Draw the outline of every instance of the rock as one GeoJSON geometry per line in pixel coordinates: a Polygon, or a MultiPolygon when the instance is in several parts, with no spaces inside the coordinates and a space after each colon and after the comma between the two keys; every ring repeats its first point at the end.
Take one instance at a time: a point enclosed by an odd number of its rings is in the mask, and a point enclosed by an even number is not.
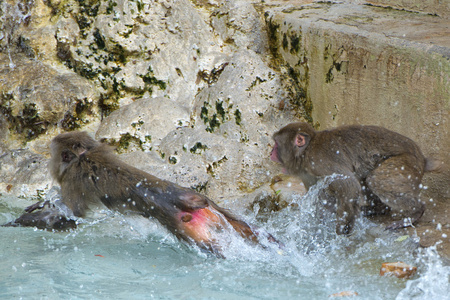
{"type": "Polygon", "coordinates": [[[271,134],[294,118],[288,114],[284,115],[279,115],[278,104],[285,95],[281,88],[280,77],[270,68],[264,62],[255,52],[248,50],[239,50],[216,70],[214,78],[209,81],[209,86],[198,93],[195,99],[193,107],[193,114],[196,121],[205,124],[207,132],[216,132],[235,140],[255,142],[265,147],[271,142],[271,134]]]}
{"type": "Polygon", "coordinates": [[[8,55],[0,54],[0,93],[0,113],[3,117],[1,122],[5,124],[4,128],[8,133],[3,132],[3,142],[11,148],[16,148],[22,146],[26,142],[37,139],[49,131],[52,132],[57,126],[67,130],[73,130],[92,123],[98,123],[96,111],[96,102],[99,96],[87,80],[75,74],[57,70],[41,62],[33,60],[18,54],[12,59],[15,67],[10,67],[11,61],[8,55]],[[10,139],[10,135],[16,137],[10,139]]]}
{"type": "Polygon", "coordinates": [[[268,185],[264,185],[248,196],[250,198],[254,199],[247,208],[254,212],[257,216],[262,217],[267,217],[270,213],[282,210],[288,206],[290,202],[282,201],[280,200],[280,196],[271,189],[268,185]]]}
{"type": "Polygon", "coordinates": [[[213,11],[211,19],[211,25],[213,28],[215,33],[217,33],[225,43],[232,44],[239,48],[245,48],[250,49],[258,53],[265,54],[267,50],[267,33],[263,29],[263,23],[253,4],[246,1],[226,1],[219,8],[213,11]]]}
{"type": "Polygon", "coordinates": [[[399,0],[366,0],[367,3],[380,6],[391,8],[395,8],[401,10],[407,10],[412,11],[423,12],[432,15],[436,15],[440,16],[444,18],[450,18],[450,3],[445,1],[423,0],[411,0],[407,1],[399,0]]]}
{"type": "MultiPolygon", "coordinates": [[[[18,50],[29,58],[36,59],[49,63],[56,58],[56,42],[53,37],[54,33],[54,28],[50,20],[52,13],[51,9],[41,0],[37,0],[32,2],[22,1],[3,1],[1,4],[2,14],[0,22],[1,26],[0,43],[2,49],[7,49],[10,56],[14,58],[14,54],[11,56],[11,52],[15,52],[18,50]],[[13,45],[17,46],[16,50],[13,45]]],[[[12,61],[11,66],[15,63],[12,61]]]]}
{"type": "Polygon", "coordinates": [[[408,278],[413,276],[417,271],[417,267],[411,266],[403,262],[396,262],[394,263],[383,263],[381,268],[380,271],[380,276],[394,276],[400,278],[408,278]]]}
{"type": "Polygon", "coordinates": [[[254,199],[249,208],[254,211],[256,207],[259,214],[269,213],[281,210],[292,204],[292,200],[304,195],[308,192],[307,191],[302,181],[297,176],[293,176],[281,174],[282,175],[277,175],[272,178],[270,185],[267,185],[267,188],[260,188],[254,197],[254,199]]]}
{"type": "Polygon", "coordinates": [[[272,177],[271,187],[275,192],[276,194],[280,195],[287,196],[287,198],[291,198],[292,196],[288,194],[296,194],[302,196],[306,194],[307,190],[305,186],[298,176],[289,175],[283,174],[272,177]]]}
{"type": "Polygon", "coordinates": [[[418,237],[420,246],[425,247],[435,246],[441,256],[450,261],[450,249],[449,245],[450,239],[450,220],[448,216],[450,215],[450,208],[447,201],[444,199],[440,201],[430,199],[426,204],[426,210],[419,222],[414,228],[411,227],[403,229],[403,231],[413,237],[418,237]]]}
{"type": "Polygon", "coordinates": [[[129,135],[142,143],[148,143],[147,147],[153,147],[159,145],[162,139],[170,132],[179,127],[189,126],[190,122],[190,117],[188,109],[169,99],[161,97],[156,98],[147,98],[139,99],[115,111],[103,120],[96,134],[96,139],[106,139],[110,141],[115,140],[121,146],[120,139],[129,135]]]}
{"type": "Polygon", "coordinates": [[[52,186],[52,181],[48,173],[47,166],[47,159],[43,156],[28,150],[22,149],[24,150],[18,150],[8,151],[0,155],[0,191],[5,192],[5,195],[12,195],[25,197],[40,196],[46,192],[52,186]]]}
{"type": "Polygon", "coordinates": [[[112,2],[96,2],[91,5],[87,2],[71,2],[66,5],[49,4],[62,12],[58,16],[56,32],[59,60],[70,69],[92,81],[104,96],[102,109],[106,115],[123,104],[123,98],[135,97],[164,96],[187,108],[195,95],[205,84],[195,81],[199,72],[213,69],[215,65],[214,58],[229,52],[214,35],[210,26],[206,23],[190,1],[160,1],[147,3],[119,0],[112,2]],[[74,19],[79,26],[74,27],[74,19]]]}

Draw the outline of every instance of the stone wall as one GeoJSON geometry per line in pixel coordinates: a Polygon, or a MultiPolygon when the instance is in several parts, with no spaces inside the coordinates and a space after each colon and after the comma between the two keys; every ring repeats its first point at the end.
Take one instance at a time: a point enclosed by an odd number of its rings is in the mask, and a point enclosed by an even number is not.
{"type": "Polygon", "coordinates": [[[450,2],[443,0],[439,1],[433,0],[367,0],[366,2],[374,5],[378,5],[396,8],[397,9],[403,9],[407,10],[427,13],[437,15],[441,17],[448,18],[450,17],[450,2]]]}

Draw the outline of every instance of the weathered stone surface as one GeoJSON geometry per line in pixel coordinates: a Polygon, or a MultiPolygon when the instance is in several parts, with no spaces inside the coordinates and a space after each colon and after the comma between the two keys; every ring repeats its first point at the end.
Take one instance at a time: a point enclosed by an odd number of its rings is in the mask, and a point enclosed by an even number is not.
{"type": "Polygon", "coordinates": [[[87,80],[73,73],[56,70],[41,62],[30,59],[21,55],[15,55],[11,62],[8,55],[0,54],[0,112],[2,116],[2,142],[13,148],[18,147],[24,143],[35,139],[57,126],[67,130],[74,129],[84,126],[91,122],[98,122],[95,103],[98,99],[98,95],[87,80]],[[10,135],[15,136],[11,140],[10,135]]]}
{"type": "Polygon", "coordinates": [[[30,1],[21,0],[17,1],[12,1],[8,0],[1,3],[1,10],[2,12],[0,25],[2,29],[0,37],[0,47],[7,52],[13,52],[20,51],[29,58],[38,59],[47,63],[53,63],[56,57],[56,41],[54,38],[54,26],[51,21],[52,11],[42,0],[30,1]]]}
{"type": "Polygon", "coordinates": [[[123,98],[129,97],[158,96],[165,96],[187,107],[198,89],[205,84],[201,81],[196,81],[197,75],[200,71],[214,69],[217,54],[227,52],[215,37],[211,29],[204,21],[189,1],[166,1],[145,3],[119,0],[113,3],[105,1],[88,6],[85,2],[78,4],[74,1],[70,7],[64,8],[65,13],[74,9],[77,13],[58,22],[58,30],[57,39],[59,47],[59,58],[71,69],[94,82],[105,97],[104,106],[107,114],[121,105],[123,98]],[[75,32],[66,25],[72,25],[71,17],[75,19],[81,31],[75,32]]]}
{"type": "Polygon", "coordinates": [[[283,175],[274,176],[272,179],[271,186],[272,190],[280,197],[280,201],[288,203],[293,197],[294,195],[301,196],[305,195],[307,192],[306,188],[301,180],[297,176],[287,175],[283,174],[283,175]]]}
{"type": "Polygon", "coordinates": [[[147,98],[139,99],[132,103],[122,107],[114,112],[103,120],[96,134],[97,139],[114,139],[118,142],[123,136],[128,134],[144,143],[148,143],[147,147],[151,147],[159,145],[161,139],[165,137],[170,132],[178,127],[188,126],[190,122],[190,115],[188,109],[167,98],[161,97],[155,98],[147,98]]]}
{"type": "Polygon", "coordinates": [[[26,197],[35,196],[40,193],[43,194],[51,187],[52,181],[47,172],[47,158],[28,150],[15,150],[11,151],[7,151],[0,155],[0,194],[20,196],[26,197]]]}
{"type": "Polygon", "coordinates": [[[433,14],[443,17],[448,18],[450,17],[450,2],[446,1],[424,0],[368,0],[364,1],[373,5],[377,5],[384,6],[413,11],[422,12],[426,13],[433,14]]]}
{"type": "Polygon", "coordinates": [[[262,215],[281,210],[289,206],[296,205],[292,203],[293,199],[297,199],[307,193],[306,189],[302,181],[296,176],[281,174],[272,176],[271,183],[263,186],[253,193],[251,199],[254,199],[249,207],[256,213],[262,215]]]}
{"type": "Polygon", "coordinates": [[[428,247],[436,245],[436,248],[442,256],[450,263],[450,217],[450,206],[448,201],[441,201],[438,199],[430,199],[426,201],[426,210],[419,223],[415,228],[404,228],[405,233],[413,237],[418,236],[420,246],[424,247],[428,247]]]}
{"type": "Polygon", "coordinates": [[[224,4],[217,9],[213,11],[211,19],[211,24],[214,31],[226,43],[232,44],[239,48],[247,48],[259,53],[265,53],[267,50],[267,33],[263,29],[261,17],[257,12],[252,3],[244,1],[224,1],[224,4]]]}
{"type": "Polygon", "coordinates": [[[222,64],[216,73],[217,79],[212,81],[210,86],[199,92],[195,99],[193,112],[196,122],[205,124],[208,132],[217,132],[237,140],[253,140],[264,146],[271,142],[271,134],[283,124],[293,119],[289,114],[283,115],[278,114],[278,105],[281,99],[286,97],[280,86],[280,78],[254,51],[242,50],[237,52],[222,64]],[[257,128],[261,122],[271,128],[257,128]],[[247,129],[255,133],[251,135],[246,133],[247,129]]]}

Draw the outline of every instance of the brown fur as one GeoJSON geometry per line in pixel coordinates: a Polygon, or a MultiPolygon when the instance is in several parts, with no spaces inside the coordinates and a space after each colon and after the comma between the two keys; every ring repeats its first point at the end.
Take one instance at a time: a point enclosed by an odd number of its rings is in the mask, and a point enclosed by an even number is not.
{"type": "Polygon", "coordinates": [[[84,216],[90,202],[100,201],[109,208],[123,213],[130,212],[136,212],[146,217],[152,217],[156,219],[180,239],[195,243],[201,247],[214,252],[219,252],[210,233],[215,230],[221,230],[229,224],[242,236],[256,242],[258,234],[249,225],[233,216],[230,212],[220,207],[206,197],[190,189],[182,187],[174,183],[161,179],[135,168],[119,160],[110,147],[94,140],[84,132],[72,132],[61,134],[54,138],[51,144],[52,158],[50,164],[50,172],[61,186],[62,200],[73,212],[77,216],[84,216]]]}
{"type": "MultiPolygon", "coordinates": [[[[273,160],[278,161],[286,168],[289,173],[299,175],[308,189],[323,177],[334,174],[341,174],[345,176],[333,181],[326,191],[326,196],[335,201],[337,205],[337,226],[336,230],[338,234],[347,234],[351,232],[356,217],[359,213],[361,207],[368,202],[380,201],[390,208],[392,212],[402,216],[411,218],[412,223],[416,222],[422,215],[425,209],[424,205],[419,199],[420,185],[424,172],[433,170],[434,166],[428,163],[416,143],[402,135],[381,127],[355,125],[345,126],[323,131],[316,131],[308,123],[293,123],[286,126],[274,134],[275,147],[271,155],[273,160]],[[299,146],[299,139],[305,141],[305,145],[299,146]]],[[[395,229],[406,226],[403,221],[392,223],[388,228],[395,229]]]]}

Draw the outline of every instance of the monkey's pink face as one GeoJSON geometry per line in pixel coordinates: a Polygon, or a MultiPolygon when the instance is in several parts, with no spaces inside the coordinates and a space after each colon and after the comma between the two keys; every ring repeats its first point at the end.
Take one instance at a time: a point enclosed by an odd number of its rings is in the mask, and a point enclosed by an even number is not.
{"type": "Polygon", "coordinates": [[[275,144],[271,152],[271,153],[270,157],[272,161],[278,162],[281,163],[281,160],[279,159],[278,148],[278,144],[276,141],[275,144]]]}

